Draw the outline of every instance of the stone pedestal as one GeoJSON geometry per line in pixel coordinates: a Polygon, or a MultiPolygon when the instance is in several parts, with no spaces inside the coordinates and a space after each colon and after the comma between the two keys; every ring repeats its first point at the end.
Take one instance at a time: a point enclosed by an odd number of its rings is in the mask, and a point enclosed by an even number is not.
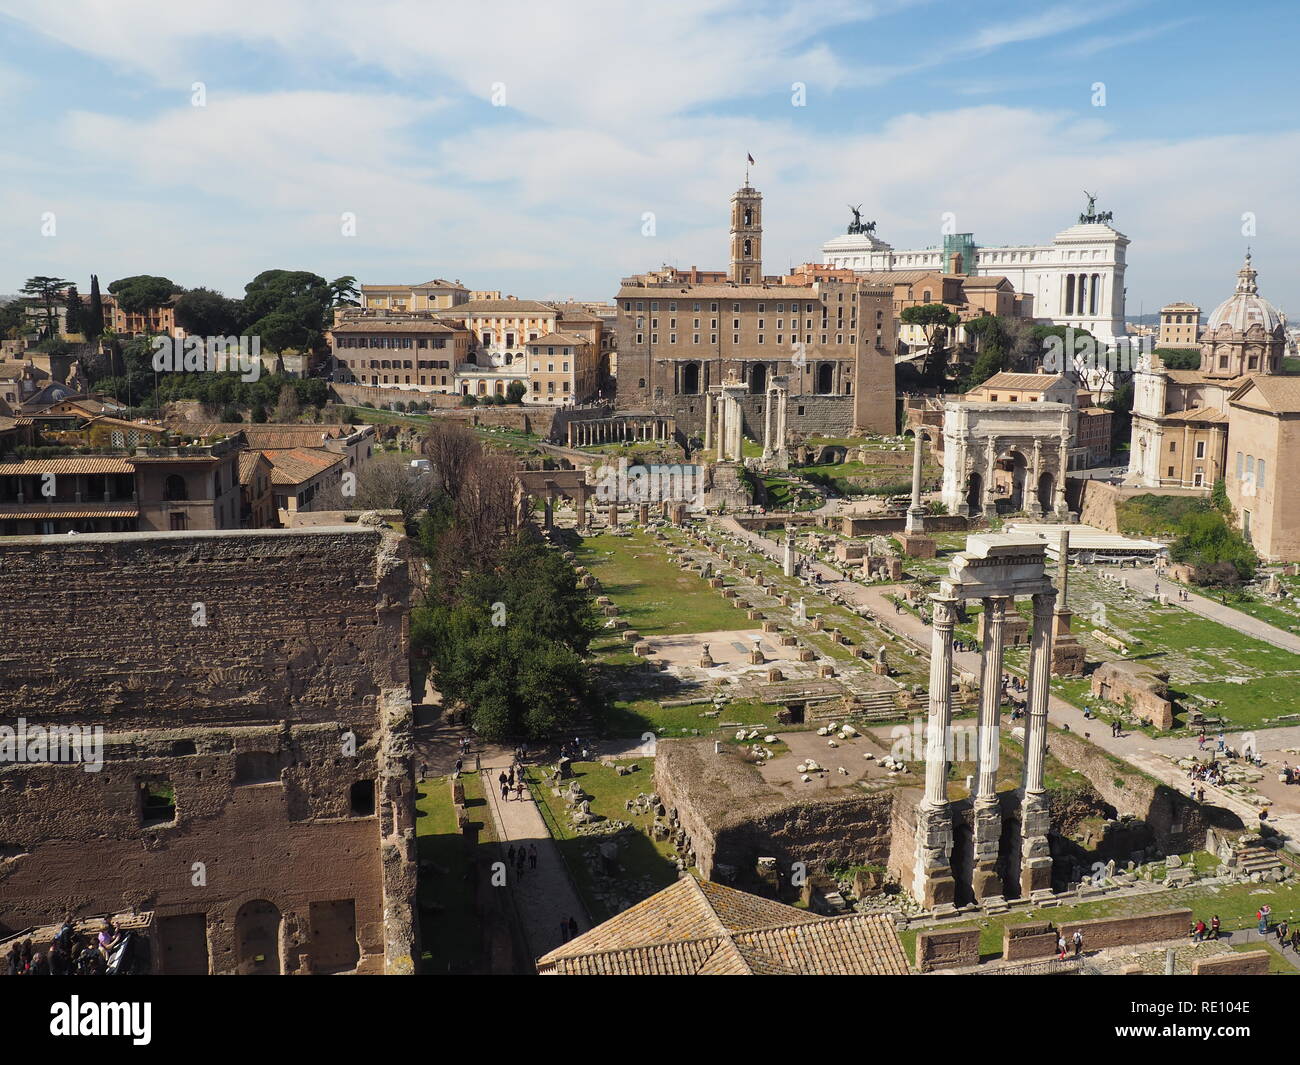
{"type": "Polygon", "coordinates": [[[926,559],[935,558],[937,551],[936,541],[922,533],[901,532],[896,536],[906,556],[911,558],[926,559]]]}
{"type": "Polygon", "coordinates": [[[1071,632],[1072,610],[1058,610],[1054,613],[1051,671],[1054,676],[1080,676],[1084,674],[1086,663],[1086,654],[1085,649],[1071,632]]]}
{"type": "Polygon", "coordinates": [[[943,905],[952,905],[955,900],[955,881],[952,874],[950,859],[953,837],[950,811],[946,803],[938,808],[923,802],[917,808],[916,841],[916,856],[912,894],[919,904],[928,909],[943,905]]]}
{"type": "Polygon", "coordinates": [[[1052,887],[1052,859],[1050,853],[1048,834],[1050,830],[1050,809],[1047,793],[1025,794],[1022,802],[1021,821],[1022,843],[1021,894],[1025,899],[1038,892],[1050,892],[1052,887]]]}
{"type": "Polygon", "coordinates": [[[972,885],[975,900],[980,901],[990,897],[1003,895],[1002,879],[997,869],[1002,826],[1000,812],[996,799],[991,802],[979,801],[974,810],[972,885]]]}

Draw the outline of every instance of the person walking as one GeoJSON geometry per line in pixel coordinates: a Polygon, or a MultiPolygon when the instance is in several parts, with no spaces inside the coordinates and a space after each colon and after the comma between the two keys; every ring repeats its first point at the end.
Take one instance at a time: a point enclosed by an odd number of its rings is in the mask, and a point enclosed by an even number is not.
{"type": "Polygon", "coordinates": [[[1219,937],[1220,927],[1220,918],[1216,913],[1212,918],[1210,925],[1210,938],[1216,941],[1219,937]]]}
{"type": "Polygon", "coordinates": [[[528,857],[530,868],[534,870],[537,868],[538,853],[535,844],[530,843],[529,848],[528,857]]]}
{"type": "Polygon", "coordinates": [[[1081,930],[1076,929],[1073,934],[1074,957],[1078,959],[1081,955],[1083,947],[1083,936],[1081,930]]]}
{"type": "Polygon", "coordinates": [[[1066,957],[1067,949],[1066,941],[1063,932],[1058,934],[1058,944],[1059,960],[1064,961],[1066,957]]]}

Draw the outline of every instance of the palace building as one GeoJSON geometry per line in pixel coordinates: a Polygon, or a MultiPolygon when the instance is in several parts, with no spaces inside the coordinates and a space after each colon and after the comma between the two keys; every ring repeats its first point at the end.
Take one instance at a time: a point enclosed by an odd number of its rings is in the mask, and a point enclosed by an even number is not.
{"type": "Polygon", "coordinates": [[[803,272],[774,277],[762,273],[762,193],[746,184],[731,197],[730,267],[727,273],[670,268],[625,278],[617,296],[618,408],[672,416],[687,437],[704,437],[706,394],[725,383],[743,385],[746,393],[741,405],[748,436],[760,436],[767,388],[774,378],[788,378],[788,428],[793,432],[895,432],[894,355],[896,344],[892,286],[870,283],[839,272],[803,272]]]}

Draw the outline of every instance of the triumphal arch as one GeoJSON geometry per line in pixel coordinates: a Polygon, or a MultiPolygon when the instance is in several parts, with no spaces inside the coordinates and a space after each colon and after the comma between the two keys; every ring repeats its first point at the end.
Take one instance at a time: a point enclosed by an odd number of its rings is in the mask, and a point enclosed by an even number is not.
{"type": "Polygon", "coordinates": [[[945,404],[943,430],[944,461],[942,500],[952,515],[994,517],[999,513],[1026,513],[1032,517],[1052,515],[1067,521],[1069,512],[1065,492],[1075,412],[1069,404],[1046,402],[989,402],[959,401],[945,404]]]}
{"type": "Polygon", "coordinates": [[[954,557],[937,593],[932,596],[933,626],[926,749],[926,792],[917,809],[913,894],[925,907],[936,908],[972,897],[978,902],[1010,894],[1024,897],[1051,891],[1052,861],[1048,845],[1049,803],[1044,784],[1055,590],[1046,572],[1046,544],[1038,538],[1017,534],[970,535],[965,550],[954,557]],[[948,778],[952,749],[953,632],[962,604],[979,599],[988,615],[981,664],[976,769],[971,793],[973,846],[968,857],[954,855],[954,811],[948,797],[948,778]],[[1023,777],[1012,808],[997,791],[1002,689],[1003,635],[1006,619],[1019,597],[1030,597],[1033,603],[1023,777]],[[1013,876],[1018,865],[1019,891],[1007,891],[1002,871],[1013,876]],[[957,884],[953,865],[961,865],[970,883],[957,884]]]}

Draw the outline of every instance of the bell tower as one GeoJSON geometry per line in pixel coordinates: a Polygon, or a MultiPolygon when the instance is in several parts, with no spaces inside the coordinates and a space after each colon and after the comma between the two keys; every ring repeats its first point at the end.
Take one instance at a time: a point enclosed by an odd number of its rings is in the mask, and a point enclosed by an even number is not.
{"type": "Polygon", "coordinates": [[[761,284],[763,279],[761,245],[762,237],[762,195],[747,183],[731,196],[731,225],[730,230],[731,246],[730,281],[739,284],[761,284]]]}

